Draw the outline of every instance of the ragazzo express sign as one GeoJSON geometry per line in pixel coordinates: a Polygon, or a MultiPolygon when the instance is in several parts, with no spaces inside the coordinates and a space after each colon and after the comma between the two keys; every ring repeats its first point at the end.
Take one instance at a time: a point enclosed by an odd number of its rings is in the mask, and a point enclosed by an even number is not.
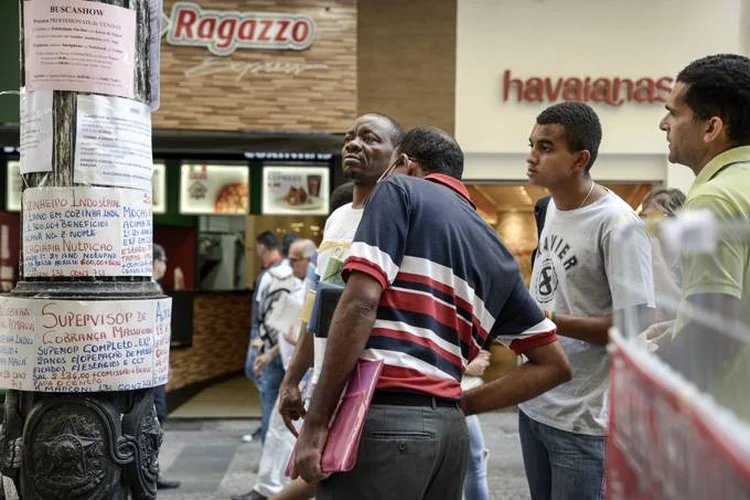
{"type": "Polygon", "coordinates": [[[505,70],[502,79],[502,102],[510,101],[537,103],[562,101],[579,101],[589,103],[599,103],[617,107],[627,103],[665,103],[672,89],[673,78],[665,76],[657,79],[646,77],[636,78],[580,77],[532,77],[525,79],[513,78],[510,70],[505,70]]]}
{"type": "Polygon", "coordinates": [[[175,45],[205,47],[212,53],[218,56],[228,56],[238,49],[304,50],[312,44],[315,36],[315,23],[309,16],[281,13],[218,11],[203,10],[199,5],[189,2],[176,2],[173,7],[171,17],[165,21],[169,25],[167,31],[167,43],[175,45]]]}

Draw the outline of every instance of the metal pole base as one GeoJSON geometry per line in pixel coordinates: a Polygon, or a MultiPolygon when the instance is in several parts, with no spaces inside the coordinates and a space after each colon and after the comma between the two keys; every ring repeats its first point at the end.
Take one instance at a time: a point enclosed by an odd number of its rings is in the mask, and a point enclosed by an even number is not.
{"type": "MultiPolygon", "coordinates": [[[[0,440],[0,467],[4,475],[12,479],[22,500],[96,500],[155,499],[159,467],[158,454],[163,435],[154,404],[153,388],[130,391],[80,393],[51,393],[8,390],[5,397],[5,414],[0,440]]],[[[67,299],[121,300],[162,297],[160,288],[153,281],[107,282],[61,280],[52,282],[20,281],[10,295],[67,299]]]]}
{"type": "Polygon", "coordinates": [[[6,392],[5,417],[0,443],[2,473],[13,480],[21,499],[26,500],[96,500],[155,499],[158,470],[158,453],[163,434],[157,419],[153,397],[153,388],[137,391],[82,394],[78,393],[52,394],[12,391],[6,392]]]}

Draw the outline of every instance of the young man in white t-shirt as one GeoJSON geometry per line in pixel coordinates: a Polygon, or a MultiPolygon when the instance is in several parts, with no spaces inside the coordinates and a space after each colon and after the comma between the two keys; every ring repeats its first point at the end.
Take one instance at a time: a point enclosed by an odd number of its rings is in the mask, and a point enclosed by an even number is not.
{"type": "Polygon", "coordinates": [[[527,174],[531,183],[548,189],[551,196],[533,267],[530,289],[531,294],[556,324],[561,343],[568,357],[573,374],[573,379],[519,405],[519,430],[527,476],[533,500],[559,499],[582,500],[602,498],[607,427],[607,398],[609,359],[606,349],[609,329],[615,312],[637,308],[646,313],[654,304],[650,243],[645,232],[639,231],[622,241],[615,237],[621,224],[638,221],[638,216],[630,206],[615,194],[593,181],[589,172],[596,158],[602,134],[599,120],[592,108],[580,102],[566,102],[551,106],[540,114],[529,138],[530,148],[527,174]],[[615,254],[629,253],[638,264],[624,271],[623,266],[615,265],[615,254]]]}

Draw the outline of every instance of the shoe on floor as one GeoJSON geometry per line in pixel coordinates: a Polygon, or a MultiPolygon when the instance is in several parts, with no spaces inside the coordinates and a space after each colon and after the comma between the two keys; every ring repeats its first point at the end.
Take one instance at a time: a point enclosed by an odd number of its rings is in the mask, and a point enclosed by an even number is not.
{"type": "Polygon", "coordinates": [[[248,492],[244,494],[234,495],[230,498],[233,500],[265,500],[268,498],[262,495],[253,489],[248,492]]]}
{"type": "Polygon", "coordinates": [[[258,428],[251,433],[252,434],[247,434],[242,436],[242,441],[246,443],[250,443],[254,440],[259,439],[261,434],[262,429],[263,428],[259,427],[258,428]]]}
{"type": "Polygon", "coordinates": [[[172,481],[168,480],[162,476],[160,474],[157,478],[157,489],[174,489],[179,487],[181,483],[178,481],[172,481]]]}

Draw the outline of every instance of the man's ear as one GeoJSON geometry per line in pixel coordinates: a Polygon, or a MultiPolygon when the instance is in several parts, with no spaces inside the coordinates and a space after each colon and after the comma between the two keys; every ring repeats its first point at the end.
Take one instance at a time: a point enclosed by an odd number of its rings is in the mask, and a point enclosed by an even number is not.
{"type": "Polygon", "coordinates": [[[704,131],[704,137],[703,139],[705,143],[710,143],[720,137],[722,133],[726,133],[726,127],[721,118],[717,116],[713,116],[707,120],[706,127],[704,131]]]}
{"type": "Polygon", "coordinates": [[[422,178],[426,175],[420,163],[407,158],[405,163],[406,167],[406,174],[409,176],[422,178]]]}
{"type": "Polygon", "coordinates": [[[580,171],[585,172],[586,167],[591,159],[591,155],[590,151],[586,150],[582,150],[577,153],[576,158],[572,166],[572,170],[576,172],[580,171]]]}

